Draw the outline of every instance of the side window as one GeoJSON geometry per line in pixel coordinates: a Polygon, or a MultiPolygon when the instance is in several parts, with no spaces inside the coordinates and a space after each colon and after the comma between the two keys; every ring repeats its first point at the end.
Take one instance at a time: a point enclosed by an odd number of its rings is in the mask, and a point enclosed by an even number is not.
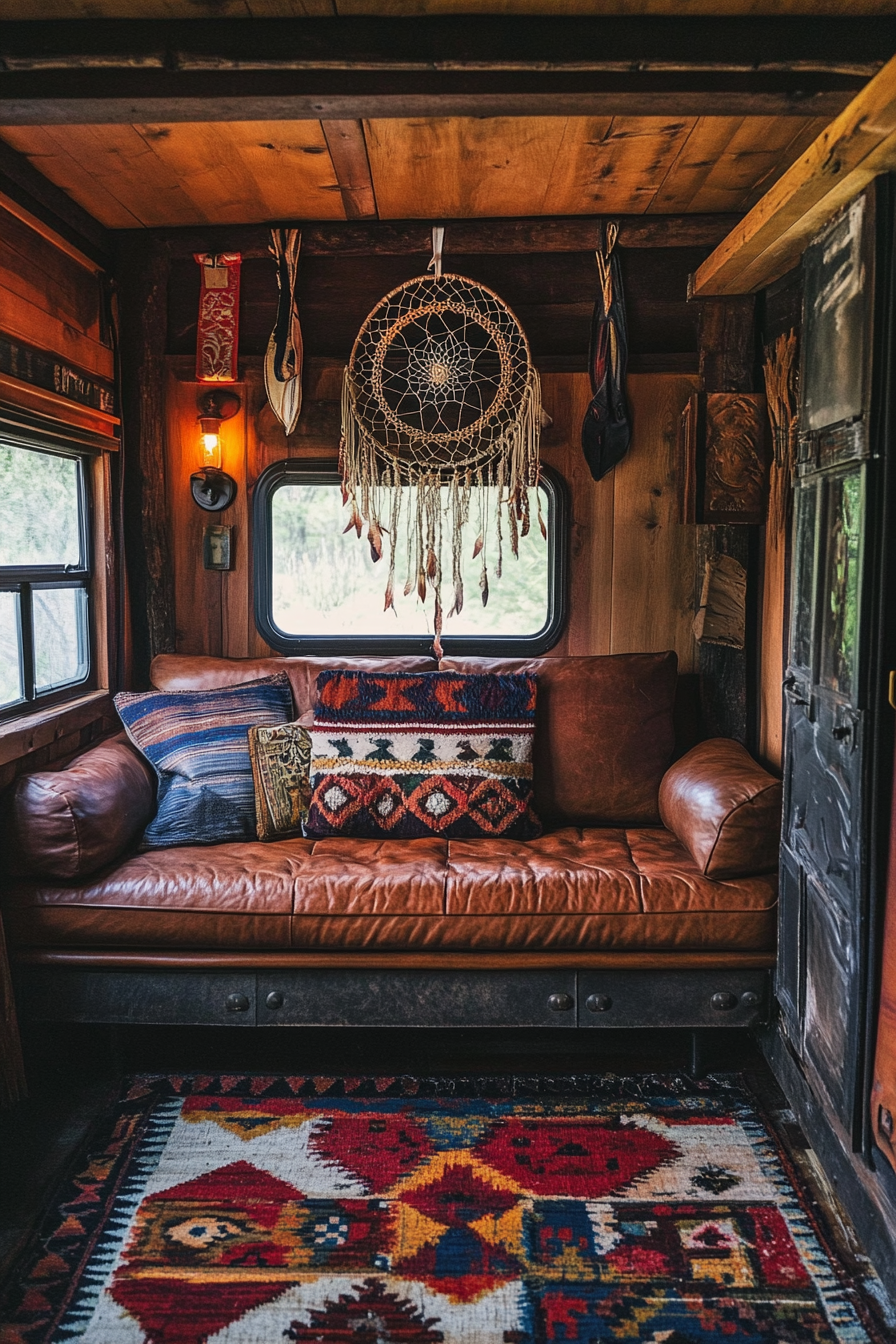
{"type": "MultiPolygon", "coordinates": [[[[365,537],[345,530],[348,514],[343,507],[340,477],[331,467],[292,461],[274,464],[259,478],[254,499],[255,611],[258,630],[272,647],[283,653],[371,653],[429,652],[433,638],[433,602],[418,602],[415,582],[407,594],[407,535],[396,537],[395,610],[383,610],[389,562],[388,551],[375,563],[365,537]]],[[[463,554],[464,596],[462,611],[446,618],[441,638],[446,653],[522,656],[543,652],[557,641],[566,615],[567,496],[562,478],[545,467],[538,493],[545,536],[539,525],[533,490],[530,529],[520,540],[518,557],[513,556],[504,522],[502,577],[496,578],[498,548],[493,503],[485,511],[490,523],[484,535],[489,574],[488,602],[483,604],[479,581],[482,560],[463,554]]],[[[447,613],[453,602],[451,539],[446,528],[442,547],[443,597],[447,613]]],[[[464,538],[465,552],[471,552],[477,529],[471,526],[464,538]]],[[[448,512],[448,486],[443,491],[448,512]]]]}
{"type": "Polygon", "coordinates": [[[0,439],[0,715],[7,717],[78,694],[92,678],[90,592],[91,566],[87,480],[84,457],[74,452],[0,439]]]}

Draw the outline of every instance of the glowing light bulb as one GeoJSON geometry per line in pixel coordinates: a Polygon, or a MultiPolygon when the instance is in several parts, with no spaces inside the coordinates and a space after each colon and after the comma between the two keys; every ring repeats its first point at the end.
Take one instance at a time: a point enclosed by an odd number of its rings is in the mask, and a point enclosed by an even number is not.
{"type": "Polygon", "coordinates": [[[203,416],[200,420],[200,435],[203,458],[203,467],[221,469],[221,442],[219,428],[221,421],[203,416]]]}

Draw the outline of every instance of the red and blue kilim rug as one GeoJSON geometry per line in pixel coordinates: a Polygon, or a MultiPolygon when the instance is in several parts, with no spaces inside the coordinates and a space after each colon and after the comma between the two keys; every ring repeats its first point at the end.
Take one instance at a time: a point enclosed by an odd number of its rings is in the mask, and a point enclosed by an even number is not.
{"type": "Polygon", "coordinates": [[[238,1076],[136,1079],[126,1090],[107,1131],[64,1190],[7,1302],[1,1336],[5,1344],[206,1344],[551,1344],[642,1340],[665,1344],[767,1344],[771,1341],[862,1344],[876,1337],[856,1295],[822,1247],[774,1141],[736,1080],[597,1076],[560,1080],[349,1079],[238,1076]]]}

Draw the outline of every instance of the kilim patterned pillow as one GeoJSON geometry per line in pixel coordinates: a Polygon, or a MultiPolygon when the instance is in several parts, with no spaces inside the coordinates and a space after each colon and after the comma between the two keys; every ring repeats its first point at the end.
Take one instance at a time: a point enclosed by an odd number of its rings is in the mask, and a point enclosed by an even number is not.
{"type": "Polygon", "coordinates": [[[257,835],[261,841],[302,834],[302,823],[306,820],[310,795],[310,737],[308,728],[299,723],[289,723],[280,726],[249,728],[248,745],[255,787],[257,835]]]}
{"type": "Polygon", "coordinates": [[[377,673],[335,671],[322,673],[317,680],[319,700],[311,733],[311,802],[305,830],[309,836],[349,835],[392,838],[504,836],[526,840],[540,834],[541,826],[532,808],[532,747],[535,717],[536,679],[528,674],[489,675],[377,673]]]}
{"type": "Polygon", "coordinates": [[[158,776],[158,812],[144,833],[141,848],[151,849],[256,838],[255,797],[247,737],[250,726],[274,726],[292,719],[293,705],[288,677],[281,673],[269,678],[230,687],[188,692],[119,693],[114,702],[131,742],[146,756],[158,776]]]}

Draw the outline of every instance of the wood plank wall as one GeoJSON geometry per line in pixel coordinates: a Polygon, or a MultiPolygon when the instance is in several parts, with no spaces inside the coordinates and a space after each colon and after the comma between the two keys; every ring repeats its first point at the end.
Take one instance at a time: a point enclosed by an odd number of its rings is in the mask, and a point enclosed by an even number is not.
{"type": "MultiPolygon", "coordinates": [[[[110,381],[114,378],[114,351],[103,329],[100,268],[11,202],[0,201],[0,334],[50,356],[58,357],[94,377],[110,381]]],[[[8,407],[47,417],[56,423],[108,436],[109,449],[90,458],[95,548],[94,609],[97,660],[96,683],[101,692],[109,688],[114,673],[109,660],[116,647],[117,573],[113,544],[113,458],[118,447],[116,418],[4,373],[0,377],[0,401],[8,407]]],[[[25,770],[43,769],[75,754],[95,740],[119,727],[108,693],[79,696],[76,702],[0,723],[0,790],[25,770]]]]}
{"type": "MultiPolygon", "coordinates": [[[[692,630],[698,529],[678,524],[677,426],[680,412],[697,383],[696,377],[670,374],[633,374],[628,383],[634,430],[633,444],[624,462],[599,484],[590,477],[579,446],[580,427],[590,396],[587,374],[546,373],[543,378],[544,403],[554,422],[543,438],[543,458],[561,473],[569,486],[572,508],[570,621],[553,654],[597,654],[675,649],[683,672],[694,672],[698,663],[692,630]]],[[[189,476],[198,466],[196,403],[201,387],[191,379],[189,360],[170,358],[167,397],[167,480],[175,585],[176,651],[240,657],[264,655],[268,650],[253,626],[249,499],[255,480],[268,463],[290,456],[336,459],[340,365],[313,361],[306,377],[305,394],[310,433],[294,436],[288,445],[266,408],[259,363],[244,360],[243,382],[236,388],[244,405],[238,417],[222,426],[222,465],[239,483],[235,504],[215,517],[199,510],[189,495],[189,476]],[[233,526],[234,569],[222,573],[202,569],[202,532],[209,520],[233,526]]]]}
{"type": "Polygon", "coordinates": [[[90,375],[110,380],[115,376],[112,347],[103,341],[101,331],[101,293],[98,269],[81,261],[33,228],[9,208],[0,203],[0,331],[18,341],[66,360],[90,375]]]}

